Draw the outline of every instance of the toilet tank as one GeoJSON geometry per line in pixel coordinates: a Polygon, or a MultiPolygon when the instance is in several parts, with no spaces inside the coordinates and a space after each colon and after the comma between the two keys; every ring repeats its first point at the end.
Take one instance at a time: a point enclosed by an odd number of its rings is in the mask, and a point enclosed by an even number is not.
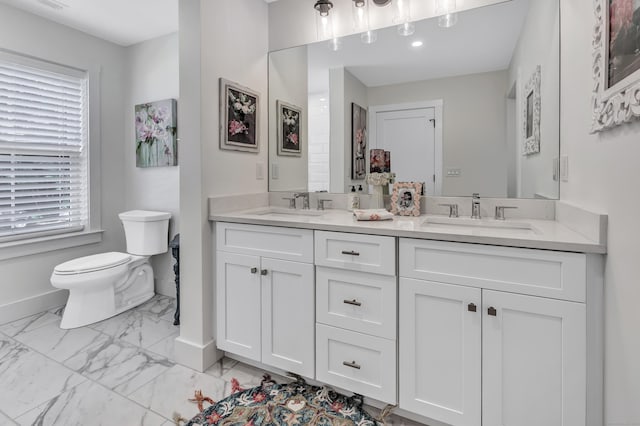
{"type": "Polygon", "coordinates": [[[124,226],[127,248],[127,253],[138,255],[147,255],[147,256],[164,253],[168,250],[168,226],[171,213],[163,212],[136,210],[120,213],[119,216],[124,226]]]}

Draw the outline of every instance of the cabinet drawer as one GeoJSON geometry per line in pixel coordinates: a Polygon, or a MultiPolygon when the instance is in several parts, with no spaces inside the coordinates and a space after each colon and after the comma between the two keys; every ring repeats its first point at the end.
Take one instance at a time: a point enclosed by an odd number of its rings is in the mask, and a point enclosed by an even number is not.
{"type": "Polygon", "coordinates": [[[316,274],[316,315],[317,321],[325,324],[395,340],[396,336],[396,277],[322,267],[317,267],[316,274]]]}
{"type": "Polygon", "coordinates": [[[409,239],[402,238],[399,244],[400,275],[404,277],[469,286],[581,302],[585,302],[586,294],[586,258],[585,254],[528,249],[409,239]]]}
{"type": "Polygon", "coordinates": [[[315,231],[315,247],[316,251],[315,260],[316,265],[389,275],[395,275],[395,238],[391,237],[320,231],[315,231]]]}
{"type": "Polygon", "coordinates": [[[309,263],[313,263],[313,231],[300,229],[253,225],[225,223],[220,222],[216,224],[216,246],[218,250],[243,254],[255,255],[278,259],[309,263]]]}
{"type": "Polygon", "coordinates": [[[394,341],[318,324],[316,329],[317,345],[317,360],[316,379],[325,383],[384,402],[396,404],[396,345],[394,341]]]}

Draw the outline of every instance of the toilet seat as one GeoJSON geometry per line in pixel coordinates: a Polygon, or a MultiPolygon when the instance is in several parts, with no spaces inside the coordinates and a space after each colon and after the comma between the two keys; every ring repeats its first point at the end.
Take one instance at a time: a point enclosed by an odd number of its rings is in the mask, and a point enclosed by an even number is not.
{"type": "Polygon", "coordinates": [[[78,258],[62,263],[54,268],[54,274],[61,275],[72,275],[88,273],[113,268],[128,263],[132,258],[132,256],[126,253],[114,252],[107,252],[78,258]]]}

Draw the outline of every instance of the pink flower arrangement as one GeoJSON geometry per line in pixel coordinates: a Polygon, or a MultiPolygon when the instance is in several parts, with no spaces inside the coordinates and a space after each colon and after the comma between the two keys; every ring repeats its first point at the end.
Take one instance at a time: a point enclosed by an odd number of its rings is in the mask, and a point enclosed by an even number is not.
{"type": "Polygon", "coordinates": [[[229,134],[232,136],[242,133],[248,134],[248,129],[246,125],[242,122],[237,120],[231,120],[229,123],[229,134]]]}
{"type": "Polygon", "coordinates": [[[297,146],[298,144],[298,135],[295,133],[290,133],[287,135],[287,139],[293,144],[297,146]]]}
{"type": "Polygon", "coordinates": [[[610,20],[611,42],[614,42],[619,32],[631,26],[633,21],[634,7],[634,0],[612,0],[610,7],[610,20]]]}

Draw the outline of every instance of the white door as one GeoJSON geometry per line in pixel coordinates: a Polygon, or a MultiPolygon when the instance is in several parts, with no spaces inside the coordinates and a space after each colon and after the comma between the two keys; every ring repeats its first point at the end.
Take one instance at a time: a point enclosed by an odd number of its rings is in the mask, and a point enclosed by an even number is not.
{"type": "MultiPolygon", "coordinates": [[[[262,349],[262,362],[266,364],[310,378],[314,378],[315,366],[315,305],[314,266],[310,264],[262,258],[262,349]]],[[[258,328],[260,323],[255,323],[258,328]]]]}
{"type": "Polygon", "coordinates": [[[217,262],[216,304],[217,312],[217,344],[218,348],[253,360],[260,361],[261,336],[260,332],[261,308],[260,259],[256,256],[243,255],[217,251],[217,262]]]}
{"type": "Polygon", "coordinates": [[[398,182],[407,182],[411,181],[426,182],[426,194],[431,195],[438,195],[436,188],[436,168],[435,107],[423,108],[375,111],[375,141],[372,140],[372,147],[385,150],[391,152],[391,170],[396,173],[398,182]]]}
{"type": "Polygon", "coordinates": [[[583,426],[586,422],[586,386],[585,382],[586,360],[586,317],[584,304],[516,294],[483,290],[483,424],[494,426],[538,426],[543,425],[566,426],[583,426]]]}
{"type": "MultiPolygon", "coordinates": [[[[399,408],[407,410],[455,426],[481,426],[481,289],[402,278],[399,287],[400,298],[399,323],[399,408]]],[[[497,426],[494,422],[483,424],[497,426]]]]}

